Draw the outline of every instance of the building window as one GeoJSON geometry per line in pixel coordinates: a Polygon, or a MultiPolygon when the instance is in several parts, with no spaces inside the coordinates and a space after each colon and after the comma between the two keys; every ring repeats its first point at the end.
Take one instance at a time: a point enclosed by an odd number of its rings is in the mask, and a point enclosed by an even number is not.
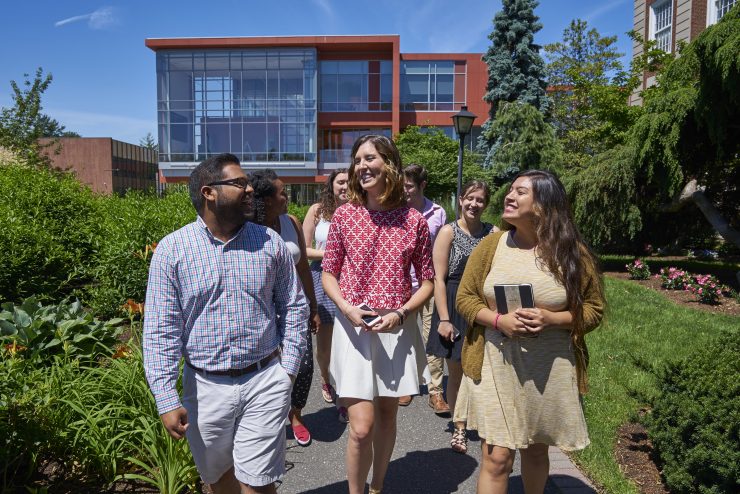
{"type": "Polygon", "coordinates": [[[717,23],[737,2],[737,0],[708,0],[707,17],[707,26],[717,23]]]}
{"type": "Polygon", "coordinates": [[[198,51],[170,50],[157,52],[158,123],[161,147],[159,157],[160,162],[188,162],[199,161],[219,153],[231,152],[246,164],[253,163],[257,166],[272,162],[315,162],[317,106],[316,95],[317,74],[316,51],[312,49],[248,49],[223,51],[198,51]]]}
{"type": "Polygon", "coordinates": [[[341,164],[341,167],[349,167],[351,160],[351,150],[354,143],[359,137],[369,134],[378,134],[391,138],[391,128],[361,129],[353,128],[355,129],[325,129],[320,132],[319,156],[320,164],[341,164]]]}
{"type": "Polygon", "coordinates": [[[466,98],[466,65],[464,61],[407,61],[402,63],[401,78],[401,111],[455,111],[465,104],[466,98]]]}
{"type": "Polygon", "coordinates": [[[375,60],[367,61],[342,61],[321,61],[319,65],[320,89],[320,110],[328,112],[358,112],[391,111],[392,93],[392,62],[375,60]]]}
{"type": "Polygon", "coordinates": [[[668,53],[672,52],[672,31],[673,9],[673,4],[672,0],[663,0],[665,1],[654,2],[651,7],[651,39],[655,40],[656,44],[656,48],[668,53]]]}

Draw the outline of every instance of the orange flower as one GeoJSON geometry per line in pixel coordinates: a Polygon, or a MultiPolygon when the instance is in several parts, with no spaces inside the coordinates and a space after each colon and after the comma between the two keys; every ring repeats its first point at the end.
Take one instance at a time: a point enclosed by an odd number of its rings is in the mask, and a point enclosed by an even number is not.
{"type": "Polygon", "coordinates": [[[18,353],[21,352],[27,349],[27,347],[20,345],[16,342],[15,341],[11,343],[4,345],[5,350],[9,352],[11,356],[15,356],[17,352],[18,353]]]}
{"type": "Polygon", "coordinates": [[[126,345],[120,345],[116,348],[116,352],[110,357],[114,359],[126,358],[130,356],[131,352],[130,348],[126,345]]]}
{"type": "Polygon", "coordinates": [[[143,314],[144,310],[144,304],[135,302],[133,299],[128,299],[124,305],[123,304],[122,309],[131,316],[141,314],[143,314]]]}

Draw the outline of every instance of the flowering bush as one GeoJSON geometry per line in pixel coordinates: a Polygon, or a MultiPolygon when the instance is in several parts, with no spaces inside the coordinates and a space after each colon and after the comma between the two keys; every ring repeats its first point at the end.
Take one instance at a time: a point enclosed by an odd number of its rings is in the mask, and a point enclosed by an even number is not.
{"type": "Polygon", "coordinates": [[[626,268],[630,276],[630,279],[639,280],[647,280],[650,276],[650,269],[648,265],[639,259],[635,259],[633,263],[625,265],[626,268]]]}
{"type": "Polygon", "coordinates": [[[667,268],[662,268],[659,275],[655,276],[661,278],[661,286],[666,289],[673,290],[685,290],[693,281],[693,277],[687,272],[674,267],[667,268]]]}
{"type": "Polygon", "coordinates": [[[686,289],[696,295],[698,301],[702,303],[711,304],[717,303],[722,295],[723,286],[719,282],[716,277],[706,274],[708,275],[697,275],[692,283],[686,289]]]}

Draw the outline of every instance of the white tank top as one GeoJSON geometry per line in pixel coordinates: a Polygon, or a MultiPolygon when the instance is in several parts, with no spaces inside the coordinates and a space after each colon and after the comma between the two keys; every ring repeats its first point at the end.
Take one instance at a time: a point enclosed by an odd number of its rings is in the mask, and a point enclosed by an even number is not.
{"type": "Polygon", "coordinates": [[[317,250],[325,250],[327,241],[330,224],[330,222],[322,218],[321,218],[316,225],[314,233],[314,237],[315,245],[317,250]]]}
{"type": "Polygon", "coordinates": [[[294,260],[294,264],[298,263],[301,257],[301,253],[298,236],[293,222],[287,214],[279,215],[280,227],[280,235],[286,245],[294,260]]]}

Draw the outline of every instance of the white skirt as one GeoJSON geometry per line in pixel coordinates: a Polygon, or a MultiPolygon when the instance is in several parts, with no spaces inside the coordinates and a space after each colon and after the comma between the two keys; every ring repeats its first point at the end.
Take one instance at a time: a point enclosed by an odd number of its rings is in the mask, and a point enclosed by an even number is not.
{"type": "MultiPolygon", "coordinates": [[[[376,333],[353,327],[343,314],[337,310],[334,322],[330,366],[330,374],[339,397],[371,400],[377,397],[396,397],[419,394],[419,385],[423,378],[430,383],[431,377],[428,372],[423,343],[417,321],[417,312],[409,313],[403,325],[388,333],[376,333]]],[[[391,311],[377,310],[381,315],[391,311]]]]}

